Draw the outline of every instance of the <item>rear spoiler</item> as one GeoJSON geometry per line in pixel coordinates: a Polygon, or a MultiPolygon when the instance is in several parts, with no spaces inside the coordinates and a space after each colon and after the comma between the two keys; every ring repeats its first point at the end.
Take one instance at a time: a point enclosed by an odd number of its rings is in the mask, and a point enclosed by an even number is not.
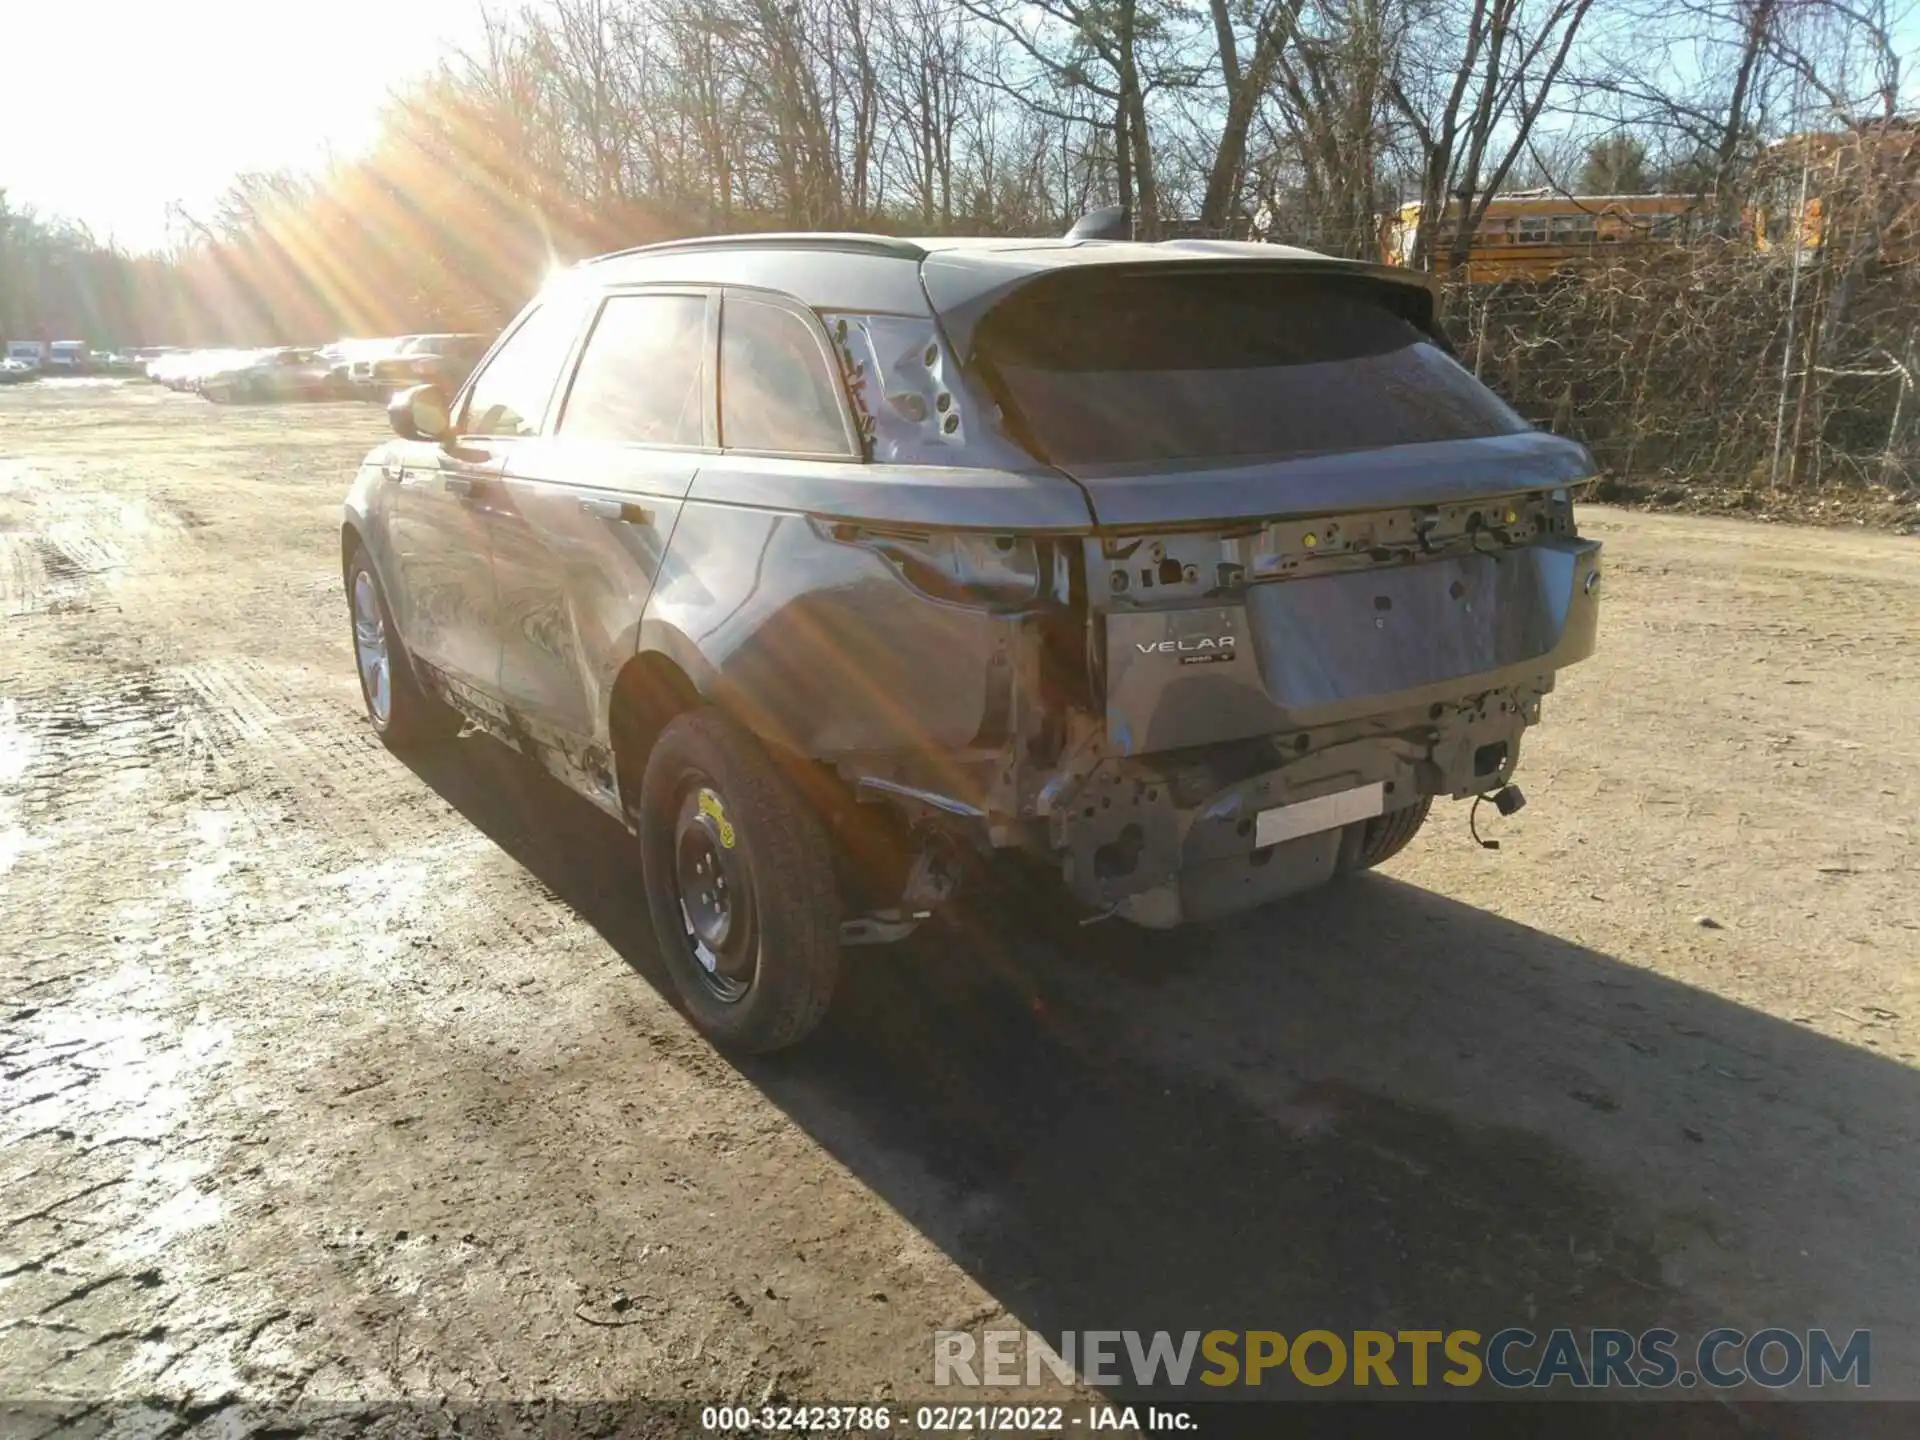
{"type": "Polygon", "coordinates": [[[1072,283],[1072,277],[1095,270],[1104,275],[1129,272],[1151,275],[1246,273],[1252,270],[1301,276],[1320,276],[1377,289],[1381,301],[1451,354],[1452,348],[1437,320],[1437,281],[1423,271],[1300,253],[1278,253],[1271,258],[1247,253],[1264,247],[1201,240],[1163,242],[1152,246],[1128,243],[1090,244],[1075,252],[1073,263],[1034,265],[1014,252],[1006,258],[958,257],[931,252],[922,263],[921,276],[926,293],[956,354],[967,364],[974,363],[974,340],[980,324],[989,312],[1030,287],[1072,283]]]}

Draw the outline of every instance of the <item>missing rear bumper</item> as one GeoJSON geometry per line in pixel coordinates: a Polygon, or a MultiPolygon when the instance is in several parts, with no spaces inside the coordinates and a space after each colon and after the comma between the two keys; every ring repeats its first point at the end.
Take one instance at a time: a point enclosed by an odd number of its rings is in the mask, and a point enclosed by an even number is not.
{"type": "Polygon", "coordinates": [[[1299,754],[1283,763],[1229,780],[1209,752],[1150,760],[1110,758],[1099,763],[1050,818],[1050,839],[1070,890],[1081,903],[1153,929],[1218,918],[1313,889],[1353,862],[1368,824],[1432,796],[1479,792],[1510,777],[1527,720],[1538,708],[1513,696],[1496,696],[1429,728],[1356,738],[1299,754]]]}

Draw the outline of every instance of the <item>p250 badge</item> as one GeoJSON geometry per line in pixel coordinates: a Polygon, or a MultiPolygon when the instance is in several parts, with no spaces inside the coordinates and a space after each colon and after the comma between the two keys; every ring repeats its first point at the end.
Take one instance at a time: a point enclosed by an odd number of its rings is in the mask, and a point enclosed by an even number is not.
{"type": "Polygon", "coordinates": [[[1136,649],[1144,655],[1164,654],[1177,655],[1181,664],[1201,664],[1233,661],[1235,638],[1232,634],[1218,637],[1204,637],[1166,640],[1148,643],[1136,642],[1136,649]]]}

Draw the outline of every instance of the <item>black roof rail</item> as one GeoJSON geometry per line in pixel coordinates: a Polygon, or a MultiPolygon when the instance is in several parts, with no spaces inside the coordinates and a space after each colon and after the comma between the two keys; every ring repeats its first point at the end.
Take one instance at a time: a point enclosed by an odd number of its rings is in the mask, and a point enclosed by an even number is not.
{"type": "Polygon", "coordinates": [[[589,266],[606,261],[650,254],[712,249],[787,249],[824,250],[881,255],[920,260],[928,253],[922,247],[904,239],[856,232],[749,232],[733,234],[685,238],[638,246],[590,258],[582,263],[589,266]]]}

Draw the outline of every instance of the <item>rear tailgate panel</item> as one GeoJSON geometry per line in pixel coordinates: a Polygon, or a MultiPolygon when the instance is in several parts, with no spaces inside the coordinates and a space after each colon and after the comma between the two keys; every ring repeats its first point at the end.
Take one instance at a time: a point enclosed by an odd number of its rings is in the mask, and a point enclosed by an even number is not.
{"type": "Polygon", "coordinates": [[[1496,553],[1483,552],[1250,587],[1247,604],[1265,689],[1283,713],[1317,723],[1417,700],[1434,687],[1457,689],[1457,681],[1492,686],[1584,657],[1592,649],[1595,608],[1575,573],[1597,560],[1598,541],[1554,538],[1496,553]]]}
{"type": "Polygon", "coordinates": [[[1595,644],[1600,543],[1572,537],[1546,536],[1493,553],[1479,551],[1250,584],[1238,603],[1109,610],[1105,620],[1108,740],[1120,754],[1143,754],[1313,727],[1447,700],[1523,681],[1586,658],[1595,644]]]}

